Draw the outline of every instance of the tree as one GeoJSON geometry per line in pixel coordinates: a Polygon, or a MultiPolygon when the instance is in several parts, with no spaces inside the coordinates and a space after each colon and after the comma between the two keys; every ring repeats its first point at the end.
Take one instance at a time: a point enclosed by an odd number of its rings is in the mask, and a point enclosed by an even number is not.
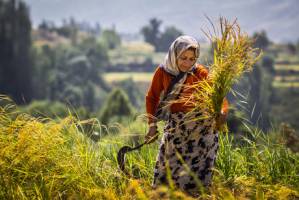
{"type": "Polygon", "coordinates": [[[141,33],[143,34],[145,41],[151,44],[155,47],[157,48],[159,42],[160,34],[160,26],[162,22],[162,21],[155,18],[151,18],[153,19],[150,19],[150,24],[146,26],[145,26],[141,29],[141,33]]]}
{"type": "Polygon", "coordinates": [[[33,80],[35,84],[34,89],[36,98],[41,99],[49,99],[52,101],[58,101],[72,104],[72,106],[77,107],[83,105],[89,111],[93,111],[101,105],[106,94],[111,90],[109,86],[105,81],[101,75],[101,73],[108,62],[107,48],[97,42],[95,37],[89,37],[72,46],[60,45],[52,47],[48,46],[36,47],[34,49],[34,75],[33,80]]]}
{"type": "Polygon", "coordinates": [[[123,117],[128,117],[132,115],[133,115],[134,111],[126,93],[122,90],[118,88],[112,91],[107,98],[107,99],[104,106],[103,107],[100,112],[100,121],[104,124],[108,124],[111,118],[116,117],[119,119],[123,117]]]}
{"type": "Polygon", "coordinates": [[[266,32],[263,30],[264,31],[254,33],[253,38],[255,42],[254,41],[254,46],[257,48],[259,48],[263,50],[266,50],[270,43],[270,41],[267,36],[266,32]]]}
{"type": "Polygon", "coordinates": [[[11,96],[17,104],[22,104],[30,102],[32,98],[32,85],[31,81],[32,77],[32,73],[30,52],[31,44],[31,22],[29,16],[29,10],[23,1],[11,0],[9,1],[0,1],[0,74],[0,92],[11,96]]]}
{"type": "Polygon", "coordinates": [[[290,54],[295,55],[297,50],[296,47],[296,45],[290,42],[290,43],[287,44],[287,48],[290,54]]]}
{"type": "MultiPolygon", "coordinates": [[[[258,126],[264,130],[270,129],[270,122],[273,118],[270,113],[274,99],[275,91],[273,88],[272,83],[275,75],[274,70],[274,63],[273,58],[266,54],[262,59],[262,60],[255,64],[253,68],[253,71],[245,75],[240,82],[233,87],[233,91],[237,91],[233,97],[231,93],[228,97],[230,99],[230,103],[234,105],[238,109],[245,113],[242,117],[247,121],[250,121],[251,124],[258,126]]],[[[230,126],[237,128],[236,127],[239,125],[233,124],[237,122],[231,119],[230,126]]]]}
{"type": "Polygon", "coordinates": [[[50,73],[52,69],[52,62],[53,52],[51,48],[47,45],[45,45],[39,48],[34,47],[32,48],[33,70],[33,76],[32,80],[33,86],[33,95],[34,99],[44,99],[49,98],[49,87],[50,73]]]}
{"type": "Polygon", "coordinates": [[[105,30],[104,30],[101,37],[101,41],[110,49],[114,49],[119,46],[120,46],[121,42],[121,38],[120,37],[116,32],[115,30],[111,29],[112,30],[109,29],[105,30]]]}
{"type": "Polygon", "coordinates": [[[268,55],[264,55],[266,56],[263,56],[262,61],[262,65],[265,70],[267,70],[267,72],[274,76],[275,74],[274,62],[274,58],[268,55]]]}
{"type": "Polygon", "coordinates": [[[128,96],[129,99],[132,105],[136,108],[141,108],[141,107],[144,102],[144,95],[140,90],[136,84],[133,80],[134,79],[131,78],[123,80],[118,83],[117,82],[117,87],[118,87],[124,90],[128,96]]]}
{"type": "Polygon", "coordinates": [[[160,25],[162,24],[162,21],[155,18],[152,18],[149,25],[145,26],[141,29],[141,33],[143,34],[144,38],[145,41],[153,45],[154,46],[156,51],[164,52],[168,50],[171,44],[178,36],[183,35],[183,32],[179,30],[173,26],[166,27],[165,31],[161,33],[159,29],[160,29],[160,25]]]}
{"type": "Polygon", "coordinates": [[[159,41],[157,51],[159,51],[163,52],[168,51],[169,48],[172,42],[178,37],[183,34],[182,31],[181,31],[177,29],[173,26],[169,26],[171,27],[167,27],[163,33],[162,32],[160,39],[159,37],[159,41]]]}
{"type": "Polygon", "coordinates": [[[47,20],[42,20],[42,22],[38,25],[38,29],[40,30],[51,31],[55,30],[55,23],[51,21],[47,20]]]}
{"type": "Polygon", "coordinates": [[[270,105],[273,94],[273,86],[272,88],[273,74],[268,70],[272,68],[270,67],[266,68],[262,65],[263,61],[261,63],[257,63],[254,68],[252,73],[250,73],[249,78],[249,103],[250,109],[252,113],[250,113],[250,118],[251,122],[255,125],[257,125],[263,129],[263,130],[267,130],[270,126],[270,111],[271,105],[270,105]]]}
{"type": "Polygon", "coordinates": [[[109,64],[108,51],[107,47],[99,42],[97,42],[95,37],[88,37],[88,38],[84,40],[80,43],[79,47],[82,52],[86,57],[90,63],[89,73],[88,76],[88,80],[101,87],[105,92],[109,92],[111,89],[110,87],[105,81],[101,75],[104,70],[104,66],[105,67],[109,64]]]}

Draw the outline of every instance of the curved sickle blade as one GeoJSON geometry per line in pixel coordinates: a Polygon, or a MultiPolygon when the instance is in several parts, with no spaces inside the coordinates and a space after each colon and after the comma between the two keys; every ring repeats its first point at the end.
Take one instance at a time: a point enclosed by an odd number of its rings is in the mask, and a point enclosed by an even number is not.
{"type": "Polygon", "coordinates": [[[131,147],[127,146],[123,146],[118,152],[117,156],[117,160],[119,167],[122,171],[126,173],[125,170],[125,154],[132,149],[131,147]]]}
{"type": "Polygon", "coordinates": [[[146,143],[142,143],[142,144],[136,146],[136,147],[124,146],[119,150],[117,156],[117,160],[119,167],[124,173],[128,174],[125,169],[125,154],[128,152],[139,149],[146,143]]]}
{"type": "Polygon", "coordinates": [[[117,160],[119,167],[124,173],[128,175],[128,173],[125,169],[125,154],[128,152],[139,149],[144,145],[147,144],[149,144],[156,140],[158,136],[158,134],[155,135],[155,136],[150,139],[150,140],[136,146],[137,147],[124,146],[119,150],[117,156],[117,160]]]}

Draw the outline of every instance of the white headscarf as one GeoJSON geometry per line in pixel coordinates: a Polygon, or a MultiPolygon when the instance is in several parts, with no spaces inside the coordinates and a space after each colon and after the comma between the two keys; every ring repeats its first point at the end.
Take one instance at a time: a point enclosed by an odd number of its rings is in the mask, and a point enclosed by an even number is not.
{"type": "MultiPolygon", "coordinates": [[[[196,39],[190,36],[184,35],[183,36],[179,36],[171,45],[162,65],[160,66],[162,67],[169,73],[176,76],[177,75],[181,72],[180,71],[177,65],[177,58],[186,50],[191,47],[193,47],[195,50],[195,54],[196,60],[199,56],[200,52],[200,46],[196,39]]],[[[192,69],[191,67],[190,71],[192,69]]]]}

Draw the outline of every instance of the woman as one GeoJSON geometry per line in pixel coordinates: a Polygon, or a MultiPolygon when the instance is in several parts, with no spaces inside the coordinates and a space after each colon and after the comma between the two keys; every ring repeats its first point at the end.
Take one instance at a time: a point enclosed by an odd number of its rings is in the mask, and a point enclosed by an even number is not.
{"type": "Polygon", "coordinates": [[[171,45],[163,63],[155,71],[152,82],[146,97],[146,108],[149,118],[149,130],[145,138],[148,141],[156,136],[157,128],[156,121],[157,110],[162,107],[163,113],[167,116],[162,140],[157,158],[154,174],[153,186],[172,183],[179,188],[191,194],[195,194],[199,191],[198,187],[200,183],[207,187],[210,184],[212,176],[212,171],[218,148],[218,134],[217,130],[226,120],[228,109],[228,102],[224,99],[222,110],[216,122],[216,129],[212,125],[213,121],[208,119],[196,120],[191,120],[201,116],[200,112],[194,112],[191,116],[188,113],[188,120],[186,113],[192,109],[192,105],[178,101],[181,97],[186,97],[194,92],[191,88],[185,87],[207,78],[208,72],[202,65],[196,64],[200,51],[198,42],[193,38],[189,36],[179,36],[171,45]],[[178,82],[173,87],[170,93],[164,98],[169,103],[161,106],[160,101],[160,96],[163,91],[165,94],[172,80],[180,74],[184,74],[178,82]]]}

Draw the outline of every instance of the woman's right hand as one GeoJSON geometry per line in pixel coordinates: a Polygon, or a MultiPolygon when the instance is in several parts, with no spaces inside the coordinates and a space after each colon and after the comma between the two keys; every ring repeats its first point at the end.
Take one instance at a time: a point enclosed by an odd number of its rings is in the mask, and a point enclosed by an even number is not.
{"type": "Polygon", "coordinates": [[[157,126],[153,126],[149,127],[149,128],[148,132],[145,137],[145,142],[148,144],[154,142],[158,137],[158,135],[157,126]]]}

